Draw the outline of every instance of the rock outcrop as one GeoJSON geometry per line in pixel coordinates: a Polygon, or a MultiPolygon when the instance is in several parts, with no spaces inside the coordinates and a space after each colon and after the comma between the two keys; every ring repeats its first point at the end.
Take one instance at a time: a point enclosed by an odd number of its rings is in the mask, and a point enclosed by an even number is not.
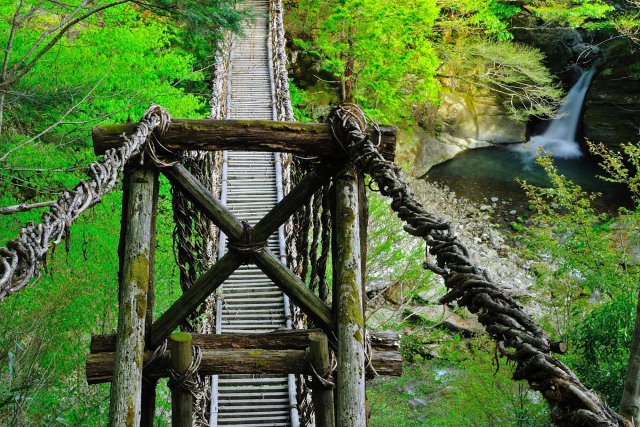
{"type": "Polygon", "coordinates": [[[514,120],[509,116],[500,99],[492,95],[486,94],[462,94],[458,92],[444,94],[442,103],[438,107],[434,117],[434,133],[422,132],[418,134],[420,141],[420,147],[417,160],[422,171],[427,171],[434,165],[452,158],[459,153],[468,149],[485,147],[493,145],[523,142],[525,138],[526,128],[526,123],[514,120]]]}
{"type": "Polygon", "coordinates": [[[627,142],[640,142],[640,70],[637,65],[639,58],[637,52],[640,46],[633,46],[628,40],[620,39],[602,43],[603,59],[602,71],[595,78],[587,95],[584,110],[584,137],[594,142],[601,142],[613,148],[627,142]]]}
{"type": "Polygon", "coordinates": [[[585,42],[582,35],[578,30],[571,28],[547,28],[539,26],[540,22],[529,16],[520,16],[513,24],[511,31],[514,36],[514,41],[539,49],[545,56],[544,65],[556,76],[561,80],[567,89],[574,84],[581,74],[579,67],[587,68],[600,59],[601,55],[600,48],[593,44],[585,42]]]}

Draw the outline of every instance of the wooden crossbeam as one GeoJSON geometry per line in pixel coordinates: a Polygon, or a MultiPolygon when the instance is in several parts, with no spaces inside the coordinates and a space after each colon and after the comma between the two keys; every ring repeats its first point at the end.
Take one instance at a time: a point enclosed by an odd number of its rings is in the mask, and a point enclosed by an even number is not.
{"type": "Polygon", "coordinates": [[[198,279],[194,285],[192,286],[177,299],[171,307],[167,310],[152,324],[149,342],[150,348],[156,348],[201,304],[243,263],[243,256],[231,251],[226,254],[198,279]]]}
{"type": "MultiPolygon", "coordinates": [[[[293,329],[291,330],[280,330],[258,334],[238,333],[210,334],[192,334],[192,345],[198,346],[202,349],[217,349],[240,348],[250,349],[254,348],[271,349],[306,349],[316,337],[324,333],[318,329],[293,329]]],[[[393,331],[369,331],[368,335],[373,349],[379,352],[389,352],[398,351],[400,343],[401,334],[393,331]]],[[[116,347],[116,334],[101,334],[99,335],[92,335],[90,343],[90,353],[113,352],[116,347]]]]}
{"type": "MultiPolygon", "coordinates": [[[[305,356],[306,350],[274,350],[252,349],[226,349],[222,350],[202,350],[202,361],[198,372],[203,376],[227,374],[308,374],[305,356]]],[[[111,381],[113,376],[114,353],[99,353],[88,356],[86,369],[88,384],[97,384],[111,381]]],[[[168,376],[168,371],[170,360],[169,352],[166,352],[156,360],[145,374],[147,378],[154,379],[168,376]]],[[[153,352],[149,351],[144,354],[144,364],[150,361],[153,352]]]]}
{"type": "MultiPolygon", "coordinates": [[[[149,343],[152,348],[156,347],[194,310],[232,274],[243,263],[243,257],[231,250],[213,266],[164,313],[152,326],[149,343]]],[[[317,296],[294,274],[279,261],[269,250],[265,248],[253,256],[257,264],[274,282],[284,292],[332,338],[334,327],[330,308],[317,296]]],[[[232,240],[239,240],[243,235],[244,228],[238,219],[210,193],[208,189],[183,166],[179,164],[162,170],[164,174],[202,209],[205,214],[232,240]]],[[[262,241],[267,238],[297,210],[302,203],[313,195],[329,178],[330,174],[318,172],[309,176],[280,202],[256,226],[257,232],[253,233],[254,241],[262,241]]]]}
{"type": "MultiPolygon", "coordinates": [[[[199,120],[175,119],[159,140],[161,145],[171,151],[192,150],[203,150],[207,151],[226,150],[284,152],[309,156],[333,156],[344,150],[335,139],[329,123],[306,123],[259,120],[199,120]]],[[[103,154],[107,149],[120,146],[123,142],[122,133],[129,135],[136,129],[137,123],[115,124],[95,126],[92,130],[93,143],[96,154],[103,154]]],[[[396,128],[392,126],[380,126],[380,152],[388,160],[393,161],[395,156],[396,136],[396,128]]],[[[370,126],[367,131],[376,142],[378,138],[377,131],[370,126]]]]}
{"type": "MultiPolygon", "coordinates": [[[[309,354],[307,350],[312,343],[325,335],[319,330],[289,330],[255,334],[192,334],[192,344],[200,347],[202,351],[202,363],[199,370],[200,374],[205,375],[238,373],[247,374],[267,373],[272,374],[309,374],[306,358],[309,354]]],[[[368,376],[372,376],[376,373],[383,375],[402,375],[402,358],[398,349],[399,333],[385,332],[370,332],[372,353],[372,360],[367,372],[368,376]]],[[[115,335],[99,335],[91,337],[91,354],[87,357],[86,373],[88,383],[92,384],[112,381],[113,374],[115,341],[115,335]]],[[[162,356],[144,371],[148,378],[166,377],[169,364],[169,354],[167,350],[162,356]]],[[[153,353],[150,349],[143,354],[145,363],[149,362],[153,353]]]]}

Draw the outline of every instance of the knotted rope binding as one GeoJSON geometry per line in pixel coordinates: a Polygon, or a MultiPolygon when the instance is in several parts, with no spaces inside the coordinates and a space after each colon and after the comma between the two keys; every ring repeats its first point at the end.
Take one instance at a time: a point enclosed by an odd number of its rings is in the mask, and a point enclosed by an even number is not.
{"type": "Polygon", "coordinates": [[[336,384],[334,379],[333,374],[337,367],[337,361],[333,352],[330,353],[330,363],[329,365],[322,374],[318,373],[311,361],[309,347],[305,351],[305,357],[307,368],[310,373],[311,378],[312,388],[320,387],[329,390],[334,389],[336,384]]]}
{"type": "Polygon", "coordinates": [[[142,374],[142,378],[145,383],[151,383],[153,380],[149,378],[147,374],[148,374],[149,370],[165,353],[167,351],[168,343],[166,338],[154,351],[150,359],[143,365],[142,374]]]}
{"type": "Polygon", "coordinates": [[[179,388],[190,393],[195,397],[200,389],[201,389],[203,384],[201,379],[197,372],[200,366],[202,359],[202,353],[199,346],[192,346],[192,351],[193,357],[190,366],[183,373],[179,373],[170,367],[168,370],[169,376],[169,380],[167,384],[170,389],[179,388]]]}
{"type": "Polygon", "coordinates": [[[259,253],[266,245],[266,241],[254,242],[251,240],[252,228],[246,221],[242,221],[243,229],[243,235],[241,239],[233,241],[231,240],[228,241],[227,246],[229,250],[233,250],[242,255],[246,258],[250,255],[259,253]]]}

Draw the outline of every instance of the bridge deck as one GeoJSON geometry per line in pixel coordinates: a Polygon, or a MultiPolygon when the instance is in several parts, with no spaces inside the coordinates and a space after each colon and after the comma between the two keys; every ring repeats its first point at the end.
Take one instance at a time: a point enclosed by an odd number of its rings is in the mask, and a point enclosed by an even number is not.
{"type": "MultiPolygon", "coordinates": [[[[275,119],[272,79],[270,68],[268,0],[248,0],[241,5],[257,14],[255,18],[246,22],[243,35],[235,37],[232,43],[227,80],[227,119],[275,119]]],[[[213,377],[211,426],[295,426],[299,424],[297,411],[292,405],[290,389],[295,390],[295,378],[291,376],[233,376],[213,377]]],[[[216,333],[237,332],[266,332],[288,327],[288,299],[254,264],[240,267],[223,285],[216,312],[217,321],[216,333]]],[[[222,187],[221,199],[239,218],[253,225],[270,210],[281,197],[277,181],[281,179],[275,170],[280,156],[274,153],[226,151],[223,156],[222,187]]],[[[274,254],[282,256],[284,234],[280,231],[269,239],[268,246],[274,254]]],[[[226,242],[222,235],[220,241],[220,255],[224,254],[226,242]]]]}

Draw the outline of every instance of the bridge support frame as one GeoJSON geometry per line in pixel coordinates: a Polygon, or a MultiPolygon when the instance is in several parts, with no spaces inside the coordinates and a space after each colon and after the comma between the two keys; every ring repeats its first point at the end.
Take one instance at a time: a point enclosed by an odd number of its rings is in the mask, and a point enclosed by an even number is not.
{"type": "MultiPolygon", "coordinates": [[[[142,412],[142,374],[147,325],[151,320],[153,269],[155,238],[155,220],[158,186],[158,171],[150,168],[138,168],[126,172],[123,210],[126,210],[121,230],[119,286],[119,306],[118,329],[116,345],[114,378],[112,383],[110,397],[109,427],[119,426],[136,427],[141,424],[142,412]]],[[[154,395],[146,403],[145,417],[153,417],[154,395]]]]}
{"type": "Polygon", "coordinates": [[[352,166],[339,173],[334,180],[336,199],[333,233],[333,264],[334,278],[333,303],[338,343],[336,380],[336,426],[363,426],[367,425],[365,403],[365,339],[363,301],[363,269],[362,265],[360,220],[361,208],[359,194],[359,172],[352,166]]]}

